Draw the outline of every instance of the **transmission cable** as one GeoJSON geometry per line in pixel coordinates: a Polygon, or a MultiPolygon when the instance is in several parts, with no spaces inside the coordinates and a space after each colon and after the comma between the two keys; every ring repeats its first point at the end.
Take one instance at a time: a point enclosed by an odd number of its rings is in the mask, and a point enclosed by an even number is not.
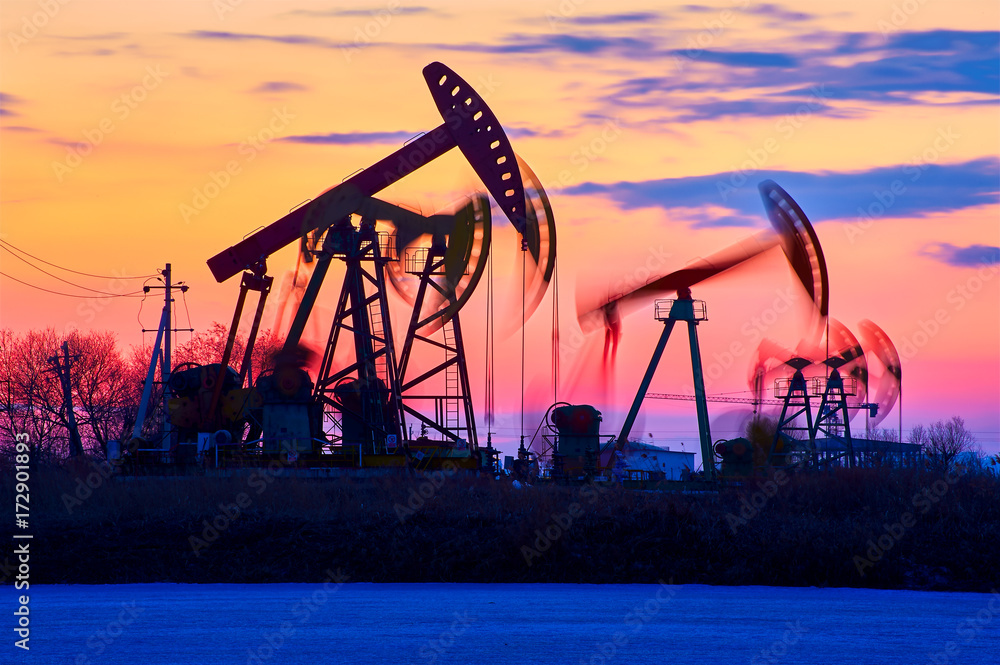
{"type": "Polygon", "coordinates": [[[524,438],[524,416],[525,374],[525,324],[526,278],[526,258],[527,242],[522,236],[521,245],[522,280],[521,317],[521,375],[520,379],[521,401],[521,414],[520,418],[521,440],[522,446],[524,438]]]}
{"type": "Polygon", "coordinates": [[[494,310],[493,257],[491,252],[487,258],[487,286],[486,309],[486,324],[485,334],[486,338],[485,351],[485,385],[484,390],[488,441],[491,441],[491,435],[493,431],[494,409],[494,355],[493,350],[495,343],[493,336],[494,332],[494,310]]]}
{"type": "MultiPolygon", "coordinates": [[[[4,246],[0,244],[0,249],[5,250],[14,257],[46,275],[51,277],[56,280],[83,290],[100,294],[107,297],[138,297],[131,295],[140,293],[136,291],[129,294],[114,294],[83,286],[61,278],[35,265],[4,246]]],[[[72,294],[63,294],[67,296],[72,294]]]]}
{"type": "Polygon", "coordinates": [[[4,240],[0,240],[0,243],[45,264],[59,269],[68,272],[80,275],[85,276],[103,279],[144,279],[158,275],[126,276],[114,276],[98,275],[69,269],[47,261],[31,254],[24,250],[19,248],[4,240]]]}
{"type": "Polygon", "coordinates": [[[0,271],[0,275],[11,280],[32,288],[55,295],[85,299],[101,299],[107,297],[141,297],[135,294],[141,293],[139,291],[123,294],[116,295],[112,294],[95,296],[90,296],[75,294],[71,294],[50,290],[24,281],[0,271]]]}

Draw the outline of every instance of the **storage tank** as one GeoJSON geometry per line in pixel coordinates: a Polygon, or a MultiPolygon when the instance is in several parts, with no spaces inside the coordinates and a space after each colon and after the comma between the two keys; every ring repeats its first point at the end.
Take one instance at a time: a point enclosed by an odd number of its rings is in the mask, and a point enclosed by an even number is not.
{"type": "Polygon", "coordinates": [[[596,472],[600,451],[600,425],[602,421],[601,412],[589,405],[565,405],[553,409],[550,419],[558,434],[555,451],[553,455],[553,475],[574,478],[593,476],[596,472]]]}

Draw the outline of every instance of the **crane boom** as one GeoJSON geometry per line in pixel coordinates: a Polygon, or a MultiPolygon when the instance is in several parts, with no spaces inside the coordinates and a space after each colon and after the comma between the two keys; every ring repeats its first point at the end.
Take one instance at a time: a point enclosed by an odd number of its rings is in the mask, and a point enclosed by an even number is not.
{"type": "MultiPolygon", "coordinates": [[[[706,401],[751,404],[782,405],[784,401],[776,399],[760,399],[737,397],[715,396],[706,396],[706,401]]],[[[695,401],[696,397],[694,395],[676,394],[652,393],[647,393],[647,397],[657,399],[689,401],[695,401]]]]}
{"type": "MultiPolygon", "coordinates": [[[[763,398],[758,400],[753,398],[718,396],[705,396],[706,401],[766,405],[780,406],[784,404],[784,400],[763,398]]],[[[649,398],[670,400],[689,401],[697,401],[694,395],[679,394],[647,393],[645,396],[649,398]]],[[[873,417],[878,413],[878,403],[872,403],[864,402],[856,405],[850,404],[846,408],[853,409],[867,409],[873,417]]]]}

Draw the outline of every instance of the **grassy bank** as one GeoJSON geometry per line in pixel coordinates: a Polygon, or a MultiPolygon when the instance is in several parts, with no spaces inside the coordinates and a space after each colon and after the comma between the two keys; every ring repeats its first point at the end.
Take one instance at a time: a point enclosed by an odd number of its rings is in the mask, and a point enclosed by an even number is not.
{"type": "MultiPolygon", "coordinates": [[[[506,484],[455,477],[321,480],[266,476],[219,479],[191,477],[101,481],[87,496],[85,478],[66,470],[35,470],[31,480],[31,583],[247,582],[252,583],[321,581],[329,570],[341,570],[354,582],[542,582],[645,583],[671,579],[679,584],[830,586],[988,591],[995,586],[1000,562],[1000,483],[991,477],[944,478],[923,473],[843,472],[835,476],[780,478],[769,485],[757,481],[716,494],[688,495],[586,487],[512,487],[506,484]]],[[[4,474],[4,524],[13,524],[14,480],[4,474]]],[[[9,537],[0,557],[13,559],[9,537]]]]}

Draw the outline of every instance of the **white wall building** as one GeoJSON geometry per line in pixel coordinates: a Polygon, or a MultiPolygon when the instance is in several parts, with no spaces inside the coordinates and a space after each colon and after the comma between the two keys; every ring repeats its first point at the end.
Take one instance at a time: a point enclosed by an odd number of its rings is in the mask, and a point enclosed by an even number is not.
{"type": "MultiPolygon", "coordinates": [[[[679,480],[686,478],[687,474],[694,470],[694,453],[675,451],[638,441],[628,441],[622,451],[625,461],[625,465],[627,470],[658,471],[664,474],[666,480],[679,480]]],[[[602,448],[601,458],[602,464],[606,464],[612,452],[612,446],[608,444],[602,448]]]]}

